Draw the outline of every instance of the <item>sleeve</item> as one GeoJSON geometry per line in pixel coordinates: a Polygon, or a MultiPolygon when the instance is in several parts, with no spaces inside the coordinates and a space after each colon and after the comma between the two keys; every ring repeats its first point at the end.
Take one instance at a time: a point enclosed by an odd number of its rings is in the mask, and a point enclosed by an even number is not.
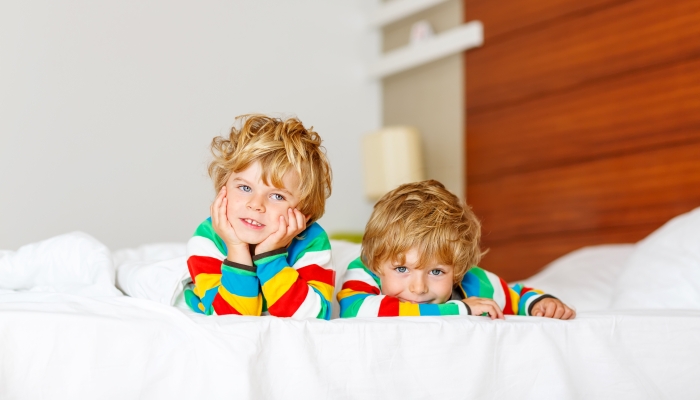
{"type": "Polygon", "coordinates": [[[331,249],[327,234],[318,224],[314,223],[292,241],[289,247],[276,250],[257,255],[253,259],[261,285],[261,289],[267,305],[267,309],[270,315],[300,319],[307,318],[316,318],[329,320],[331,313],[331,299],[334,291],[335,273],[331,266],[331,249]],[[289,260],[294,260],[291,266],[289,260]]]}
{"type": "Polygon", "coordinates": [[[188,254],[187,264],[193,283],[193,288],[185,290],[185,301],[193,311],[208,315],[215,314],[261,315],[263,301],[259,288],[259,281],[255,267],[231,262],[226,259],[227,249],[220,237],[213,230],[211,219],[207,219],[197,229],[194,235],[188,242],[187,248],[188,254]]]}
{"type": "Polygon", "coordinates": [[[531,310],[535,303],[545,298],[554,296],[545,294],[540,290],[526,287],[521,284],[517,284],[510,286],[502,279],[494,274],[478,267],[472,267],[465,275],[460,285],[465,298],[474,296],[493,299],[503,311],[504,315],[516,315],[529,316],[531,310]]]}
{"type": "Polygon", "coordinates": [[[451,300],[444,304],[415,304],[404,302],[400,302],[397,298],[381,294],[380,279],[364,265],[360,257],[350,263],[347,271],[343,278],[343,284],[337,296],[339,302],[341,318],[366,317],[416,316],[470,315],[469,309],[463,302],[456,300],[451,300]]]}

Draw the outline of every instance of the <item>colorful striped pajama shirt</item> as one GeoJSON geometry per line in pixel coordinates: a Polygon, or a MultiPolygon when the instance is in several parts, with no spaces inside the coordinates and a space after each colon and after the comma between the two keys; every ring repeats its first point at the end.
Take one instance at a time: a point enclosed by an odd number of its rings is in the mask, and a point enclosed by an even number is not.
{"type": "Polygon", "coordinates": [[[359,257],[351,263],[343,279],[343,285],[337,296],[340,306],[340,318],[365,317],[400,316],[418,316],[471,315],[470,310],[459,298],[477,297],[493,299],[506,315],[529,315],[533,305],[541,299],[552,296],[543,293],[542,291],[525,287],[519,284],[508,286],[506,282],[494,274],[475,266],[470,269],[459,284],[454,287],[452,299],[444,304],[414,304],[406,302],[400,302],[397,298],[381,294],[381,286],[380,279],[364,265],[359,257]]]}
{"type": "Polygon", "coordinates": [[[271,315],[283,317],[330,319],[335,273],[331,267],[330,243],[326,233],[317,223],[313,223],[294,239],[288,247],[253,256],[253,266],[234,263],[226,260],[227,250],[225,243],[214,231],[210,217],[198,227],[188,244],[188,266],[194,288],[185,290],[185,301],[193,311],[208,315],[217,314],[261,315],[265,310],[271,315]]]}

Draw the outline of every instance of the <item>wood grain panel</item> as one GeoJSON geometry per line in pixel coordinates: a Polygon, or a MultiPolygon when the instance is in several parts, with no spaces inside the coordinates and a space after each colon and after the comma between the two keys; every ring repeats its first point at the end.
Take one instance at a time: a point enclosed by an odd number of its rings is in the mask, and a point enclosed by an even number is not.
{"type": "Polygon", "coordinates": [[[615,80],[591,84],[576,90],[522,103],[517,106],[480,113],[469,113],[467,121],[468,183],[478,183],[504,175],[565,165],[686,142],[700,140],[700,58],[663,68],[626,75],[615,80]]]}
{"type": "Polygon", "coordinates": [[[468,201],[483,224],[484,233],[492,241],[524,239],[531,235],[556,234],[644,224],[659,224],[679,214],[700,206],[700,141],[673,147],[609,158],[558,168],[506,176],[489,182],[468,185],[468,201]]]}
{"type": "MultiPolygon", "coordinates": [[[[467,93],[469,113],[473,114],[485,109],[515,104],[523,100],[579,86],[585,83],[631,71],[675,62],[700,55],[700,1],[676,0],[665,0],[662,5],[658,0],[638,0],[619,4],[573,19],[550,25],[543,29],[522,32],[510,40],[490,44],[487,39],[483,48],[466,53],[469,83],[467,93]]],[[[488,33],[488,23],[485,29],[488,33]]]]}
{"type": "Polygon", "coordinates": [[[483,22],[485,27],[485,41],[490,43],[502,36],[509,34],[519,34],[524,29],[535,29],[552,21],[559,21],[563,18],[572,18],[584,13],[593,12],[603,7],[626,2],[631,0],[594,0],[582,1],[560,0],[499,0],[495,2],[491,0],[466,0],[463,7],[466,21],[477,19],[483,22]]]}
{"type": "Polygon", "coordinates": [[[524,279],[539,271],[545,266],[559,257],[582,247],[603,244],[610,244],[633,243],[642,239],[659,227],[659,223],[602,229],[593,231],[576,232],[527,237],[513,241],[490,241],[488,236],[483,243],[483,248],[489,250],[480,263],[481,267],[493,272],[510,282],[524,279]]]}

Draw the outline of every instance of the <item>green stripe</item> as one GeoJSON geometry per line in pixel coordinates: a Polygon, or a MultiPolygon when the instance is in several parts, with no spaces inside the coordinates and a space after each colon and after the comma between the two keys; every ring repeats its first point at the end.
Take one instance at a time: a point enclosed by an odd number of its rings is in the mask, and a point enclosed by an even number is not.
{"type": "Polygon", "coordinates": [[[256,276],[258,275],[254,272],[245,270],[238,268],[233,267],[222,264],[222,272],[225,271],[230,273],[234,273],[240,275],[252,276],[256,276]]]}
{"type": "Polygon", "coordinates": [[[354,302],[342,312],[341,317],[344,318],[352,318],[356,317],[362,304],[367,297],[364,298],[364,299],[357,301],[354,302]]]}
{"type": "Polygon", "coordinates": [[[199,225],[196,230],[193,236],[200,236],[212,240],[222,254],[227,255],[226,247],[222,239],[218,236],[214,230],[210,219],[207,219],[199,225]]]}
{"type": "Polygon", "coordinates": [[[279,258],[286,258],[287,254],[288,253],[279,253],[281,254],[276,254],[271,256],[256,260],[255,263],[257,265],[266,264],[279,258]]]}
{"type": "Polygon", "coordinates": [[[368,275],[372,277],[372,278],[380,289],[381,291],[381,283],[379,278],[370,270],[364,265],[361,259],[361,257],[358,257],[358,258],[354,260],[349,264],[348,269],[348,270],[353,269],[361,269],[365,271],[368,275]]]}
{"type": "Polygon", "coordinates": [[[472,267],[469,272],[475,275],[479,280],[480,285],[479,286],[479,293],[478,297],[492,299],[494,294],[494,289],[484,270],[478,267],[472,267]]]}
{"type": "Polygon", "coordinates": [[[459,306],[453,303],[449,303],[445,304],[440,304],[439,306],[440,314],[443,315],[459,315],[459,306]]]}

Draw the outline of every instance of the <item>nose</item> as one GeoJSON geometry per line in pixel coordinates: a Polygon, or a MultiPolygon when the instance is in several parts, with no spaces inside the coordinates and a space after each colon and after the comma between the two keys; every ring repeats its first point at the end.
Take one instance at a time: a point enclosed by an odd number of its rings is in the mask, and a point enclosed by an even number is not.
{"type": "Polygon", "coordinates": [[[411,293],[418,294],[424,294],[428,292],[428,287],[425,276],[424,277],[423,271],[416,271],[416,274],[412,274],[413,276],[409,284],[409,289],[411,293]]]}
{"type": "Polygon", "coordinates": [[[254,196],[248,201],[247,206],[247,208],[254,211],[261,212],[265,212],[264,202],[262,200],[259,196],[254,196]]]}

